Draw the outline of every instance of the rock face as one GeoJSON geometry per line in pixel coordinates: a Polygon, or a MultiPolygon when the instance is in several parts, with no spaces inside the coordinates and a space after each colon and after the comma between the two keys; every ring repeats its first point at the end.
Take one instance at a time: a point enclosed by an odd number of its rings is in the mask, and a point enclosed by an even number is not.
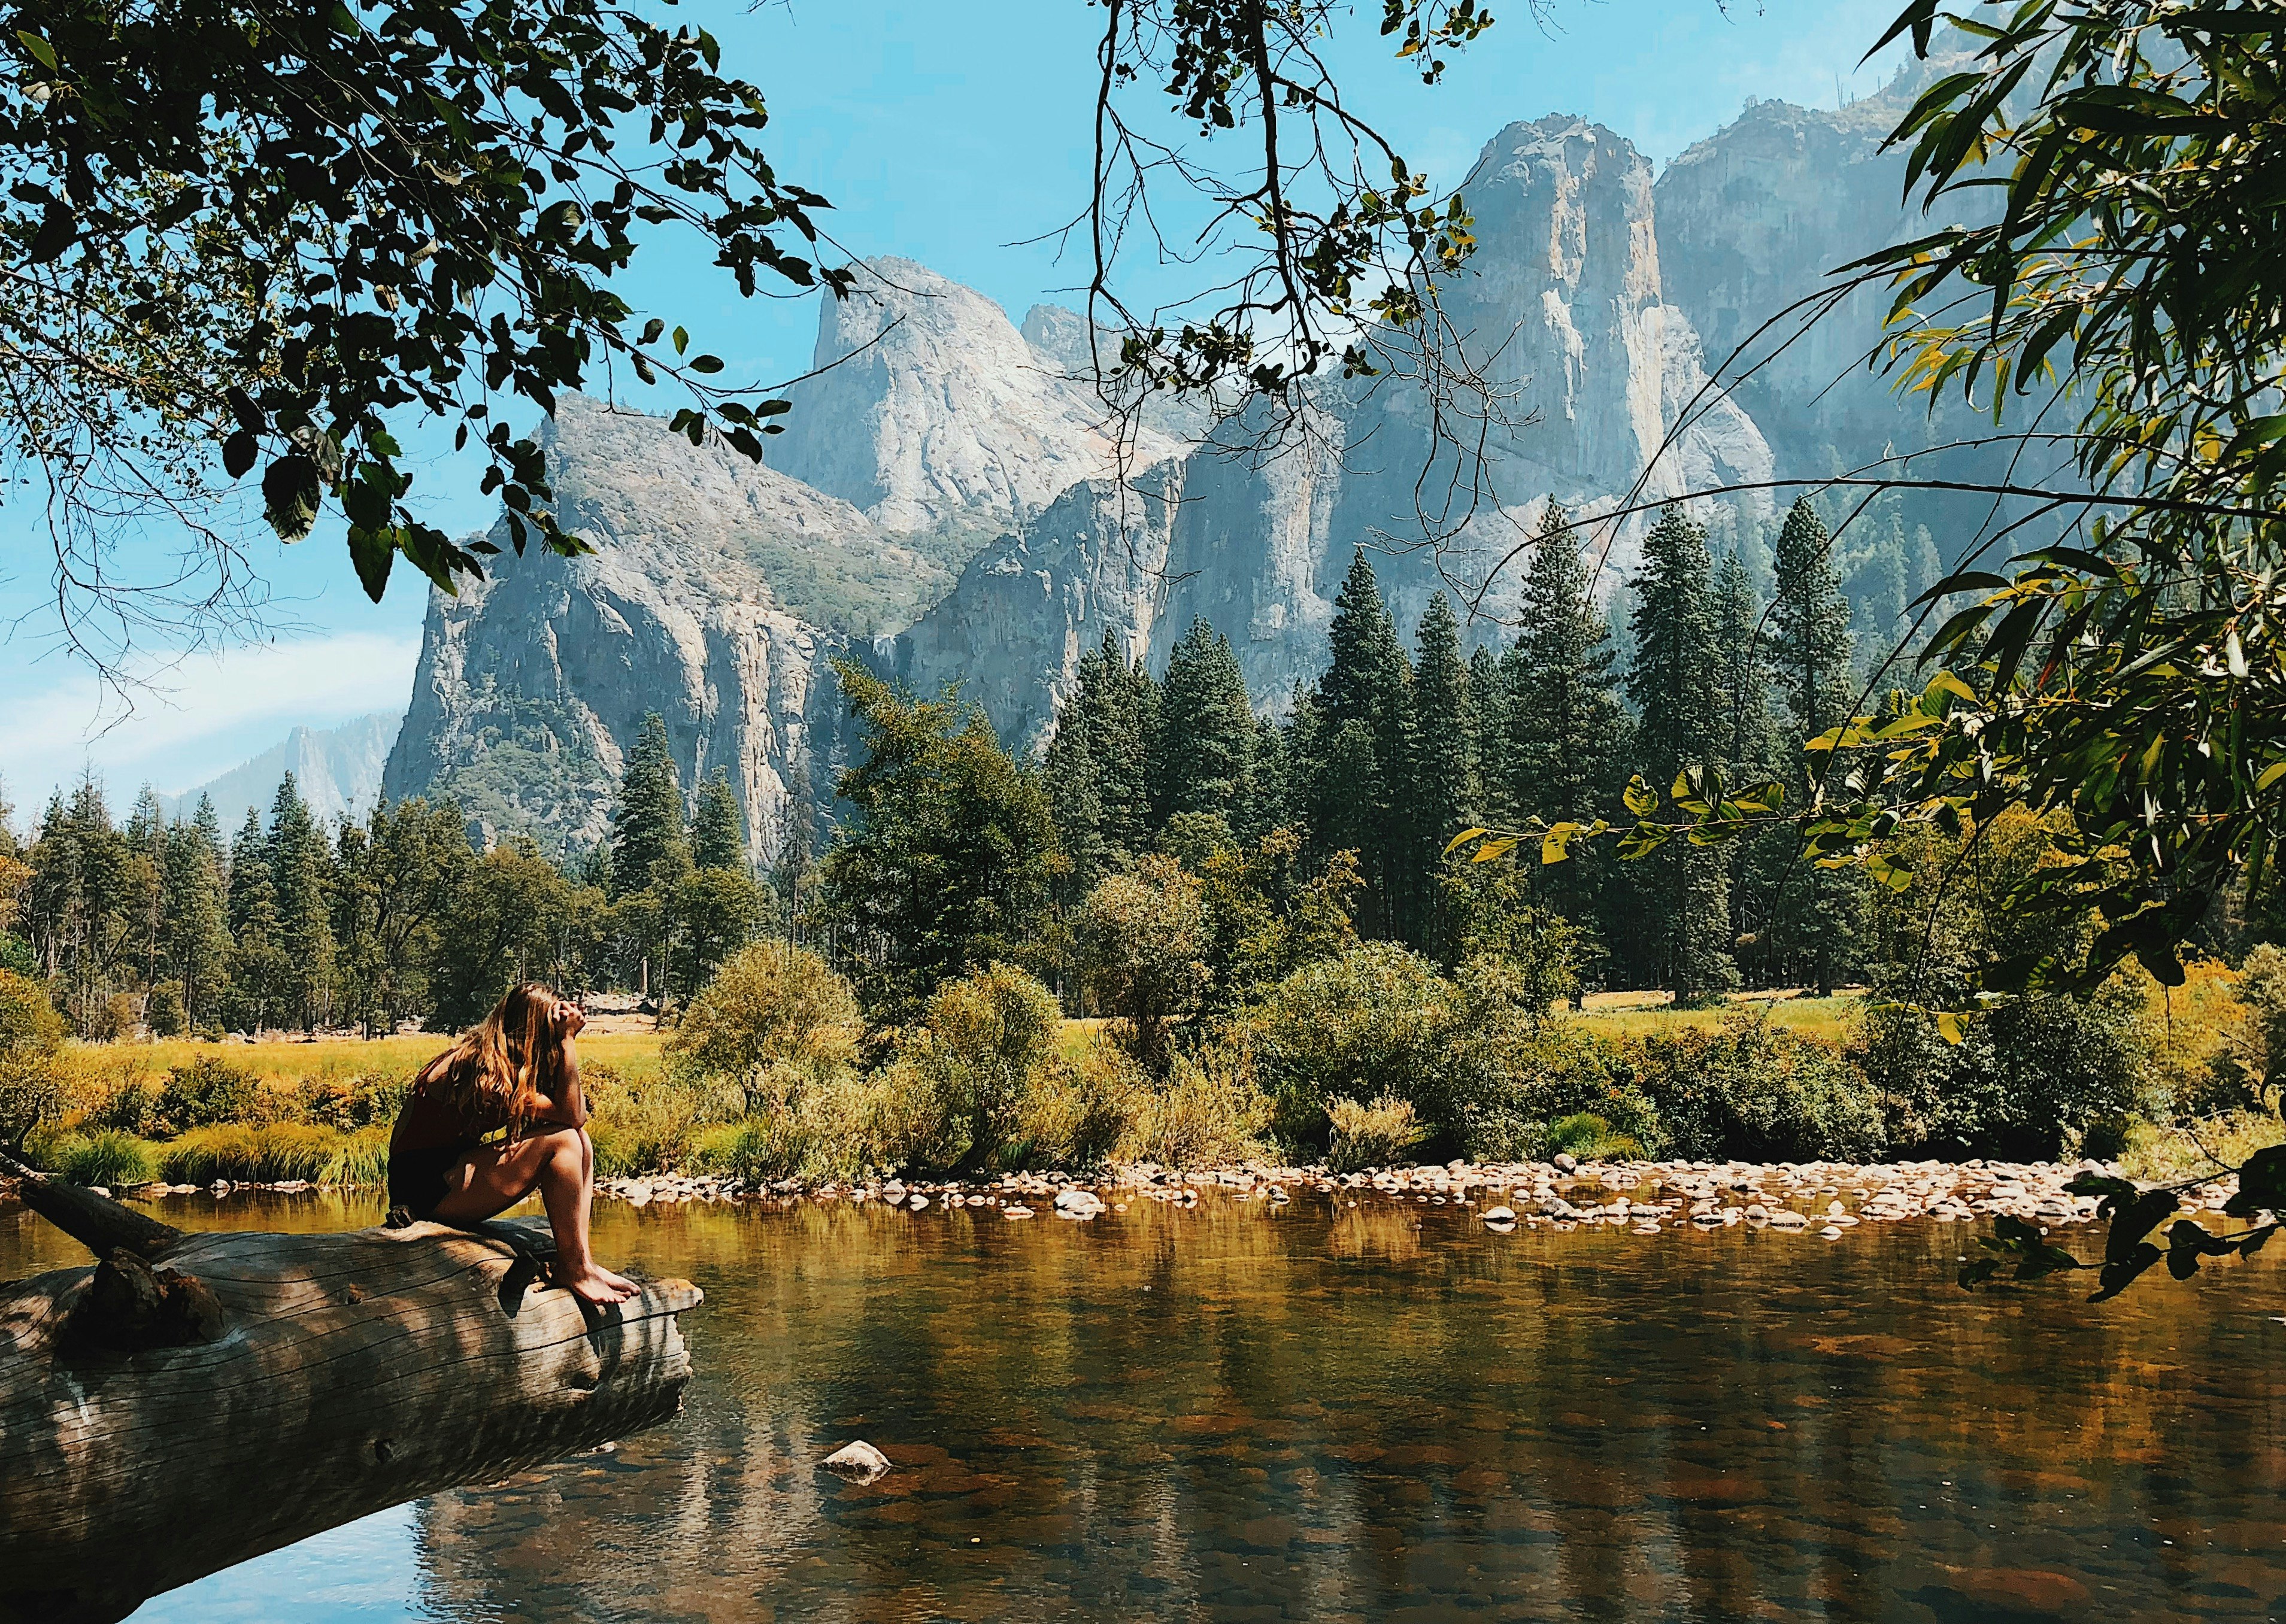
{"type": "MultiPolygon", "coordinates": [[[[1281,436],[1260,411],[1226,423],[1174,469],[1155,469],[1166,515],[1133,514],[1133,536],[1105,528],[1100,492],[990,547],[967,566],[958,587],[899,640],[899,669],[923,690],[958,679],[1012,743],[1044,738],[1079,656],[1108,630],[1156,665],[1196,616],[1230,636],[1257,706],[1277,714],[1320,668],[1334,600],[1357,546],[1370,546],[1394,617],[1408,631],[1437,589],[1480,611],[1472,635],[1486,639],[1513,613],[1528,556],[1522,550],[1549,494],[1588,512],[1707,485],[1770,478],[1771,454],[1749,416],[1727,400],[1707,398],[1698,338],[1686,314],[1663,298],[1649,162],[1613,132],[1570,117],[1510,125],[1488,145],[1466,184],[1481,246],[1446,304],[1485,387],[1471,406],[1491,427],[1486,482],[1435,453],[1424,401],[1398,382],[1320,390],[1281,436]]],[[[1647,516],[1615,526],[1604,543],[1607,584],[1629,567],[1647,516]]],[[[1084,347],[1084,333],[1042,324],[1044,338],[1084,347]]],[[[1767,515],[1766,497],[1739,502],[1748,515],[1767,515]]]]}
{"type": "Polygon", "coordinates": [[[369,811],[381,787],[385,763],[403,719],[399,714],[375,713],[327,729],[295,727],[285,740],[213,779],[177,796],[161,796],[162,806],[171,817],[193,813],[201,796],[211,797],[222,828],[234,830],[250,808],[266,816],[283,774],[294,773],[299,792],[316,819],[325,823],[369,811]]]}
{"type": "Polygon", "coordinates": [[[862,509],[886,530],[908,532],[1021,520],[1083,480],[1150,466],[1177,449],[1172,442],[1150,430],[1123,449],[1110,412],[1069,376],[1071,352],[1085,351],[1084,322],[1069,311],[1037,312],[1050,353],[1037,352],[992,301],[907,259],[879,258],[863,264],[851,297],[824,302],[813,366],[824,370],[791,392],[794,408],[769,453],[772,467],[862,509]]]}
{"type": "MultiPolygon", "coordinates": [[[[1897,229],[1898,161],[1876,150],[1896,108],[1873,102],[1830,114],[1766,103],[1652,178],[1651,164],[1611,130],[1563,115],[1510,125],[1487,144],[1466,184],[1480,248],[1445,303],[1483,386],[1456,404],[1487,428],[1484,475],[1438,451],[1428,399],[1401,377],[1317,384],[1280,421],[1258,406],[1210,428],[1201,407],[1150,406],[1122,445],[1091,377],[1085,318],[1037,305],[1019,330],[993,302],[904,259],[870,261],[851,299],[824,302],[813,377],[761,469],[713,445],[695,450],[656,422],[568,399],[551,432],[561,507],[601,548],[580,560],[505,560],[493,581],[431,607],[414,704],[385,776],[389,794],[456,794],[485,830],[528,829],[577,845],[602,836],[624,753],[650,709],[665,716],[687,785],[727,765],[761,855],[790,799],[828,800],[845,725],[826,658],[847,648],[928,691],[958,682],[1019,749],[1045,739],[1081,654],[1105,636],[1156,666],[1196,616],[1230,636],[1256,704],[1276,713],[1320,670],[1334,599],[1356,548],[1369,546],[1393,615],[1408,634],[1435,590],[1454,595],[1477,641],[1508,635],[1541,505],[1551,496],[1589,516],[1694,489],[1829,470],[1932,432],[1876,378],[1827,387],[1877,332],[1880,294],[1729,400],[1709,390],[1706,368],[1770,312],[1897,229]]],[[[1646,514],[1591,534],[1605,591],[1631,569],[1646,514]]],[[[1701,506],[1720,540],[1771,515],[1768,496],[1701,506]]]]}
{"type": "Polygon", "coordinates": [[[922,566],[852,508],[721,448],[694,449],[654,418],[615,413],[573,397],[560,403],[549,445],[561,510],[598,548],[579,559],[503,554],[493,578],[453,599],[432,594],[413,701],[383,781],[388,795],[454,796],[487,835],[527,829],[579,847],[603,838],[625,754],[650,710],[663,715],[687,790],[723,765],[738,792],[753,849],[766,852],[790,798],[829,788],[830,753],[816,743],[839,727],[838,698],[824,661],[851,639],[791,611],[776,583],[788,577],[840,587],[922,566]]]}
{"type": "Polygon", "coordinates": [[[1513,427],[1498,436],[1500,501],[1512,508],[1551,492],[1577,507],[1608,500],[1643,483],[1642,498],[1653,499],[1704,485],[1769,477],[1770,453],[1753,422],[1733,404],[1695,399],[1707,381],[1690,315],[1667,298],[1650,162],[1613,131],[1574,118],[1557,116],[1509,125],[1487,145],[1462,189],[1477,217],[1479,248],[1447,302],[1471,359],[1502,390],[1514,390],[1513,427]]]}
{"type": "MultiPolygon", "coordinates": [[[[1884,456],[1990,435],[1990,422],[1948,395],[1932,414],[1926,396],[1899,397],[1889,377],[1865,364],[1881,335],[1891,295],[1885,281],[1864,287],[1813,325],[1784,319],[1758,338],[1756,330],[1818,290],[1829,273],[1886,245],[1925,233],[1940,224],[1906,204],[1906,152],[1882,144],[1927,80],[1951,66],[1942,57],[1871,98],[1839,109],[1810,109],[1774,101],[1752,105],[1732,123],[1678,155],[1653,187],[1667,297],[1689,314],[1712,364],[1737,380],[1736,398],[1766,437],[1784,473],[1820,477],[1884,456]]],[[[1999,477],[2010,457],[2006,447],[1917,455],[1907,473],[1952,477],[1999,477]]],[[[1938,532],[1975,532],[1989,499],[1921,493],[1915,502],[1938,532]]],[[[1977,200],[1955,195],[1948,219],[1972,210],[1977,200]]]]}

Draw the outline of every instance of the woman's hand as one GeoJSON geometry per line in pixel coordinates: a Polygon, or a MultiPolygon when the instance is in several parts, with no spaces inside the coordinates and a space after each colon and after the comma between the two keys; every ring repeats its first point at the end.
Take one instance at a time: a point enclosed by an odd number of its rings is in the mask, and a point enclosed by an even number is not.
{"type": "Polygon", "coordinates": [[[585,1014],[577,1003],[570,1000],[558,1000],[556,1006],[556,1017],[562,1037],[566,1039],[573,1037],[585,1027],[585,1014]]]}

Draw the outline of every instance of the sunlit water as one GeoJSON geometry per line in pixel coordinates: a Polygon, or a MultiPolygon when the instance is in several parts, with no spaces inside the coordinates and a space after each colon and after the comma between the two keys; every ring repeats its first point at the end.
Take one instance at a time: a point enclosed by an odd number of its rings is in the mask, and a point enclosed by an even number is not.
{"type": "MultiPolygon", "coordinates": [[[[152,1601],[136,1617],[162,1624],[333,1624],[336,1620],[2286,1620],[2286,1415],[2272,1376],[2286,1349],[2286,1286],[2266,1256],[2180,1285],[2155,1275],[2116,1304],[2090,1306],[2072,1284],[1966,1296],[1951,1281],[1970,1225],[1862,1226],[1839,1242],[1781,1233],[1484,1232],[1467,1210],[1301,1197],[1286,1208],[1211,1198],[1194,1211],[1143,1202],[1090,1223],[1007,1220],[993,1209],[607,1207],[598,1220],[606,1260],[698,1281],[708,1301],[684,1322],[697,1371],[680,1420],[603,1454],[389,1512],[152,1601]],[[856,1437],[881,1447],[900,1469],[869,1488],[844,1484],[817,1462],[856,1437]]],[[[166,1203],[184,1226],[309,1228],[372,1221],[372,1209],[330,1199],[238,1196],[166,1203]]],[[[72,1244],[12,1203],[0,1204],[0,1278],[85,1259],[72,1244]]]]}

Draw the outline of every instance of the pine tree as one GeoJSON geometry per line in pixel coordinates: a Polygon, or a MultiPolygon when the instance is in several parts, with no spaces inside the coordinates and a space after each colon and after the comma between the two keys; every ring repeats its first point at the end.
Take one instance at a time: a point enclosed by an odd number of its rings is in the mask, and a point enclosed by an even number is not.
{"type": "MultiPolygon", "coordinates": [[[[1541,521],[1522,604],[1523,631],[1502,664],[1508,724],[1506,785],[1515,816],[1585,824],[1612,811],[1630,730],[1618,698],[1619,683],[1606,621],[1591,596],[1589,574],[1565,510],[1551,499],[1541,521]]],[[[1541,866],[1527,854],[1536,896],[1545,906],[1586,930],[1596,927],[1607,873],[1603,853],[1583,842],[1561,863],[1541,866]]]]}
{"type": "Polygon", "coordinates": [[[1510,729],[1514,706],[1509,672],[1490,644],[1480,644],[1470,654],[1469,667],[1470,749],[1477,773],[1479,815],[1489,823],[1506,823],[1517,820],[1510,789],[1510,729]]]}
{"type": "Polygon", "coordinates": [[[231,850],[228,916],[232,940],[228,1019],[233,1027],[248,1032],[276,1025],[282,1018],[288,968],[283,952],[276,885],[273,879],[270,847],[257,811],[251,807],[231,850]]]}
{"type": "Polygon", "coordinates": [[[220,1020],[226,991],[230,940],[224,899],[218,821],[210,797],[202,795],[192,821],[176,823],[166,836],[162,911],[162,952],[171,977],[177,982],[185,1021],[194,1030],[220,1020]]]}
{"type": "Polygon", "coordinates": [[[1158,721],[1148,766],[1152,815],[1155,824],[1180,813],[1219,815],[1228,821],[1246,794],[1256,740],[1255,718],[1239,665],[1226,637],[1196,617],[1172,649],[1158,691],[1158,721]]]}
{"type": "Polygon", "coordinates": [[[1721,761],[1728,784],[1736,786],[1769,778],[1776,764],[1776,737],[1770,708],[1770,682],[1762,625],[1762,607],[1738,551],[1728,552],[1715,575],[1714,588],[1721,761]]]}
{"type": "MultiPolygon", "coordinates": [[[[1670,505],[1645,539],[1632,625],[1636,654],[1626,682],[1639,716],[1634,759],[1639,771],[1662,795],[1684,767],[1721,763],[1725,742],[1721,711],[1717,627],[1707,584],[1711,564],[1703,529],[1670,505]]],[[[1726,853],[1674,840],[1646,861],[1647,918],[1653,974],[1683,1002],[1696,1003],[1720,997],[1738,984],[1731,955],[1726,853]]]]}
{"type": "MultiPolygon", "coordinates": [[[[1727,785],[1735,787],[1768,781],[1779,769],[1777,733],[1770,713],[1768,646],[1762,632],[1762,607],[1738,551],[1727,552],[1714,581],[1721,764],[1727,785]]],[[[1757,950],[1754,961],[1766,982],[1775,949],[1773,903],[1783,886],[1792,841],[1779,830],[1769,830],[1731,845],[1725,855],[1730,872],[1732,930],[1757,950]]]]}
{"type": "Polygon", "coordinates": [[[1407,800],[1413,816],[1415,846],[1408,883],[1418,900],[1423,940],[1441,952],[1449,937],[1436,882],[1446,842],[1480,816],[1481,797],[1474,751],[1473,707],[1469,668],[1461,653],[1459,623],[1444,592],[1434,592],[1418,628],[1413,686],[1414,746],[1407,800]]]}
{"type": "Polygon", "coordinates": [[[1415,927],[1418,869],[1415,860],[1415,820],[1403,795],[1410,777],[1413,747],[1412,672],[1370,566],[1360,548],[1338,595],[1328,633],[1330,660],[1315,694],[1312,781],[1308,799],[1321,851],[1328,854],[1351,843],[1329,833],[1338,825],[1356,834],[1368,888],[1359,913],[1366,934],[1406,939],[1415,927]],[[1360,763],[1343,735],[1354,727],[1370,747],[1371,771],[1359,777],[1360,763]]]}
{"type": "Polygon", "coordinates": [[[636,742],[627,758],[612,831],[612,872],[618,895],[654,889],[667,869],[678,869],[688,862],[683,799],[679,775],[663,719],[654,711],[645,715],[636,742]]]}
{"type": "Polygon", "coordinates": [[[1790,756],[1799,761],[1801,744],[1839,726],[1846,717],[1850,701],[1849,609],[1830,560],[1831,536],[1807,495],[1790,510],[1776,548],[1774,595],[1770,616],[1772,663],[1793,717],[1790,756]]]}
{"type": "MultiPolygon", "coordinates": [[[[1850,611],[1831,563],[1831,536],[1807,496],[1793,504],[1777,547],[1772,612],[1774,659],[1790,713],[1786,755],[1788,790],[1800,806],[1815,792],[1803,745],[1848,721],[1851,698],[1850,611]]],[[[1853,964],[1851,948],[1861,926],[1869,895],[1858,871],[1823,870],[1791,851],[1777,879],[1776,950],[1825,995],[1853,964]]]]}
{"type": "Polygon", "coordinates": [[[1151,744],[1156,709],[1156,685],[1139,663],[1131,663],[1113,632],[1107,630],[1100,647],[1083,652],[1076,665],[1073,691],[1060,706],[1044,761],[1045,782],[1067,868],[1056,887],[1059,903],[1075,905],[1116,860],[1147,849],[1151,823],[1149,789],[1151,744]]]}
{"type": "Polygon", "coordinates": [[[690,830],[694,863],[700,868],[745,872],[748,869],[743,818],[727,768],[717,768],[702,786],[690,830]]]}
{"type": "Polygon", "coordinates": [[[133,935],[130,948],[134,979],[146,992],[163,978],[162,950],[163,889],[167,821],[155,789],[147,783],[141,787],[124,831],[121,904],[133,935]]]}
{"type": "Polygon", "coordinates": [[[279,924],[278,944],[284,958],[281,1019],[308,1030],[327,1018],[334,943],[331,925],[331,849],[300,794],[295,774],[283,776],[272,802],[268,848],[279,924]]]}

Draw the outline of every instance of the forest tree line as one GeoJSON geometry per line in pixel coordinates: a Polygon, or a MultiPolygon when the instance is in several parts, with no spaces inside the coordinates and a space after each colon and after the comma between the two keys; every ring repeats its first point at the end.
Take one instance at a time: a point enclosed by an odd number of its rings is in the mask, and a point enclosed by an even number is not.
{"type": "MultiPolygon", "coordinates": [[[[1785,831],[1719,849],[1675,846],[1635,863],[1583,842],[1565,863],[1471,866],[1444,855],[1452,834],[1470,824],[1618,819],[1632,777],[1665,785],[1684,764],[1716,763],[1733,783],[1772,777],[1807,795],[1804,744],[1849,714],[1861,679],[1832,536],[1808,500],[1789,512],[1767,561],[1767,602],[1738,545],[1714,559],[1704,527],[1673,508],[1651,527],[1628,594],[1625,662],[1563,509],[1550,503],[1526,578],[1518,635],[1470,650],[1449,600],[1433,595],[1407,648],[1361,548],[1336,600],[1323,674],[1278,721],[1257,713],[1227,637],[1196,620],[1155,676],[1110,637],[1083,657],[1043,762],[1013,761],[981,715],[953,696],[915,699],[847,665],[842,682],[870,737],[868,753],[840,781],[840,828],[815,863],[807,824],[790,825],[771,873],[754,871],[736,790],[720,769],[686,796],[662,721],[650,716],[627,760],[606,841],[558,858],[521,835],[485,842],[456,806],[408,799],[322,828],[288,776],[269,808],[226,835],[208,800],[170,822],[148,787],[118,822],[93,778],[51,800],[26,847],[0,831],[0,887],[17,900],[0,957],[42,981],[79,1035],[462,1024],[516,978],[684,999],[737,948],[765,933],[813,939],[855,981],[879,1019],[914,1010],[944,976],[997,959],[1031,966],[1083,1013],[1087,899],[1151,856],[1241,894],[1263,918],[1325,921],[1457,965],[1473,932],[1530,933],[1565,963],[1567,988],[1660,988],[1703,1003],[1743,985],[1829,987],[1868,974],[1875,930],[1863,876],[1802,863],[1785,831]]],[[[1229,1003],[1292,960],[1281,948],[1237,979],[1225,942],[1217,999],[1229,1003]]]]}

